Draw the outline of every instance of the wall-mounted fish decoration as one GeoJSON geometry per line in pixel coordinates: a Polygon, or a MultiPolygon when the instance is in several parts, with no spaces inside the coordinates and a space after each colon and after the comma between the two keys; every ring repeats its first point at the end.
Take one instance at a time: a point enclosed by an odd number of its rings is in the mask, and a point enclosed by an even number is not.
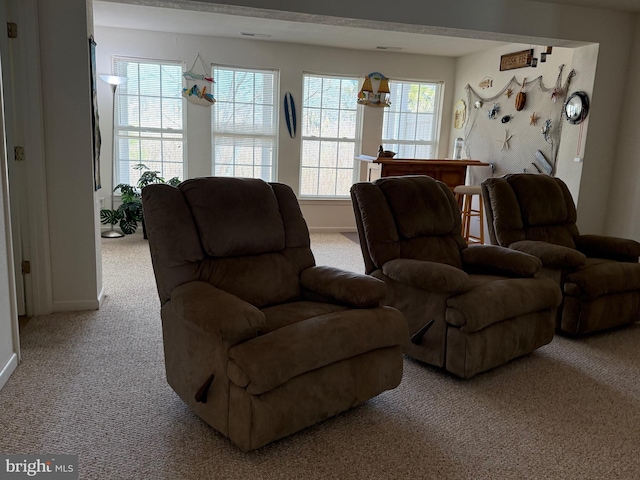
{"type": "Polygon", "coordinates": [[[480,86],[483,90],[484,89],[492,87],[493,83],[493,79],[489,78],[490,77],[485,77],[479,84],[479,88],[480,86]]]}

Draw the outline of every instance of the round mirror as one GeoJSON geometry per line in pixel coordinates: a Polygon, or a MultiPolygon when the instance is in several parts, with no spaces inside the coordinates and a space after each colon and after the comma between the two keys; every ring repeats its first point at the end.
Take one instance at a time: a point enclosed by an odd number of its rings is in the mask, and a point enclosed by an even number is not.
{"type": "Polygon", "coordinates": [[[570,95],[564,105],[564,113],[568,122],[572,124],[579,124],[585,119],[588,113],[589,105],[587,94],[581,91],[577,91],[570,95]]]}

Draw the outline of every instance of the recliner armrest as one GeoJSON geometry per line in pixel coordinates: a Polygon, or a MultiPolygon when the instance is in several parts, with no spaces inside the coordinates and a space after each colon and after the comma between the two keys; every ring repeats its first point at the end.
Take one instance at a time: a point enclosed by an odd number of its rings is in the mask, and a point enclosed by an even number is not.
{"type": "Polygon", "coordinates": [[[359,308],[378,307],[386,295],[386,283],[367,275],[349,272],[337,268],[326,266],[313,266],[302,271],[300,277],[300,283],[302,287],[310,291],[335,300],[340,303],[359,308]]]}
{"type": "Polygon", "coordinates": [[[572,268],[584,265],[586,261],[586,256],[582,253],[575,249],[546,242],[538,241],[524,240],[510,244],[509,248],[532,255],[540,259],[543,267],[552,268],[572,268]]]}
{"type": "Polygon", "coordinates": [[[537,257],[523,252],[503,247],[491,245],[474,245],[462,250],[461,255],[465,271],[470,271],[470,273],[496,274],[501,275],[524,277],[532,277],[540,270],[542,263],[537,257]]]}
{"type": "Polygon", "coordinates": [[[588,257],[604,258],[629,262],[637,262],[640,255],[640,243],[630,239],[609,236],[593,235],[578,235],[575,239],[577,249],[588,257]]]}
{"type": "Polygon", "coordinates": [[[468,274],[462,270],[447,264],[442,263],[409,259],[395,259],[385,263],[382,268],[384,274],[396,281],[427,290],[442,292],[458,292],[466,290],[469,279],[468,274]]]}
{"type": "Polygon", "coordinates": [[[176,314],[203,332],[211,334],[232,345],[256,337],[266,323],[265,316],[261,311],[252,305],[229,293],[217,288],[206,282],[195,281],[178,286],[171,293],[171,303],[176,314]]]}

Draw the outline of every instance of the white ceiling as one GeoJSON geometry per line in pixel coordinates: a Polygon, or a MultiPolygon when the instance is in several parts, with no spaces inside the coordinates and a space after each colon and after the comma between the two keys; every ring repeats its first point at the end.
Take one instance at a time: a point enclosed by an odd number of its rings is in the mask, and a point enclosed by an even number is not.
{"type": "Polygon", "coordinates": [[[94,0],[94,25],[166,32],[251,39],[251,37],[243,36],[240,32],[270,35],[269,39],[253,37],[263,41],[271,41],[367,50],[376,50],[377,46],[388,47],[400,47],[403,53],[425,54],[458,57],[506,44],[505,42],[451,37],[414,33],[299,22],[224,14],[202,11],[154,7],[94,0]]]}
{"type": "MultiPolygon", "coordinates": [[[[532,38],[522,39],[508,38],[504,35],[486,35],[482,38],[460,38],[466,33],[452,30],[448,36],[431,34],[435,30],[427,28],[419,32],[402,31],[402,25],[395,29],[388,26],[377,28],[362,28],[325,23],[315,23],[304,21],[286,20],[243,15],[229,9],[221,9],[228,13],[220,13],[212,4],[199,2],[198,12],[187,7],[195,3],[181,0],[94,0],[94,25],[167,32],[226,37],[368,50],[374,50],[378,47],[391,47],[390,50],[416,54],[458,57],[512,43],[549,44],[568,47],[577,46],[578,42],[562,42],[532,38]],[[242,32],[261,35],[254,37],[243,36],[242,32]],[[165,6],[148,6],[152,4],[165,6]]],[[[617,10],[640,13],[640,0],[536,0],[542,2],[617,10]]]]}

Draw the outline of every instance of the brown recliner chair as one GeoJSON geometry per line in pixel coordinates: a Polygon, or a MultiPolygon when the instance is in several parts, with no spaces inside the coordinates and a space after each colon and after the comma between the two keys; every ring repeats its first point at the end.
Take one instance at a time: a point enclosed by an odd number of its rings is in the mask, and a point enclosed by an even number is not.
{"type": "Polygon", "coordinates": [[[387,302],[405,314],[411,337],[405,338],[404,349],[406,354],[423,362],[443,368],[460,377],[467,378],[529,353],[551,341],[554,334],[555,311],[561,300],[561,294],[557,285],[548,278],[535,278],[541,263],[536,257],[498,247],[481,245],[468,247],[461,236],[460,208],[448,186],[427,176],[384,177],[372,183],[359,183],[352,186],[351,193],[366,273],[387,282],[387,302]]]}
{"type": "Polygon", "coordinates": [[[399,384],[402,374],[402,353],[400,345],[408,333],[405,320],[397,310],[379,305],[386,293],[384,283],[363,275],[315,265],[308,230],[294,193],[288,186],[260,180],[212,177],[188,180],[177,187],[154,184],[143,189],[143,206],[152,260],[160,299],[167,381],[179,396],[201,418],[245,451],[255,449],[359,404],[399,384]]]}
{"type": "Polygon", "coordinates": [[[560,179],[544,175],[528,174],[512,174],[499,178],[491,178],[484,181],[482,186],[491,243],[529,253],[541,259],[543,266],[542,273],[554,279],[564,291],[563,305],[558,312],[557,328],[568,335],[580,335],[634,322],[640,320],[640,244],[632,240],[594,235],[580,235],[576,223],[577,218],[575,205],[566,184],[560,179]]]}

